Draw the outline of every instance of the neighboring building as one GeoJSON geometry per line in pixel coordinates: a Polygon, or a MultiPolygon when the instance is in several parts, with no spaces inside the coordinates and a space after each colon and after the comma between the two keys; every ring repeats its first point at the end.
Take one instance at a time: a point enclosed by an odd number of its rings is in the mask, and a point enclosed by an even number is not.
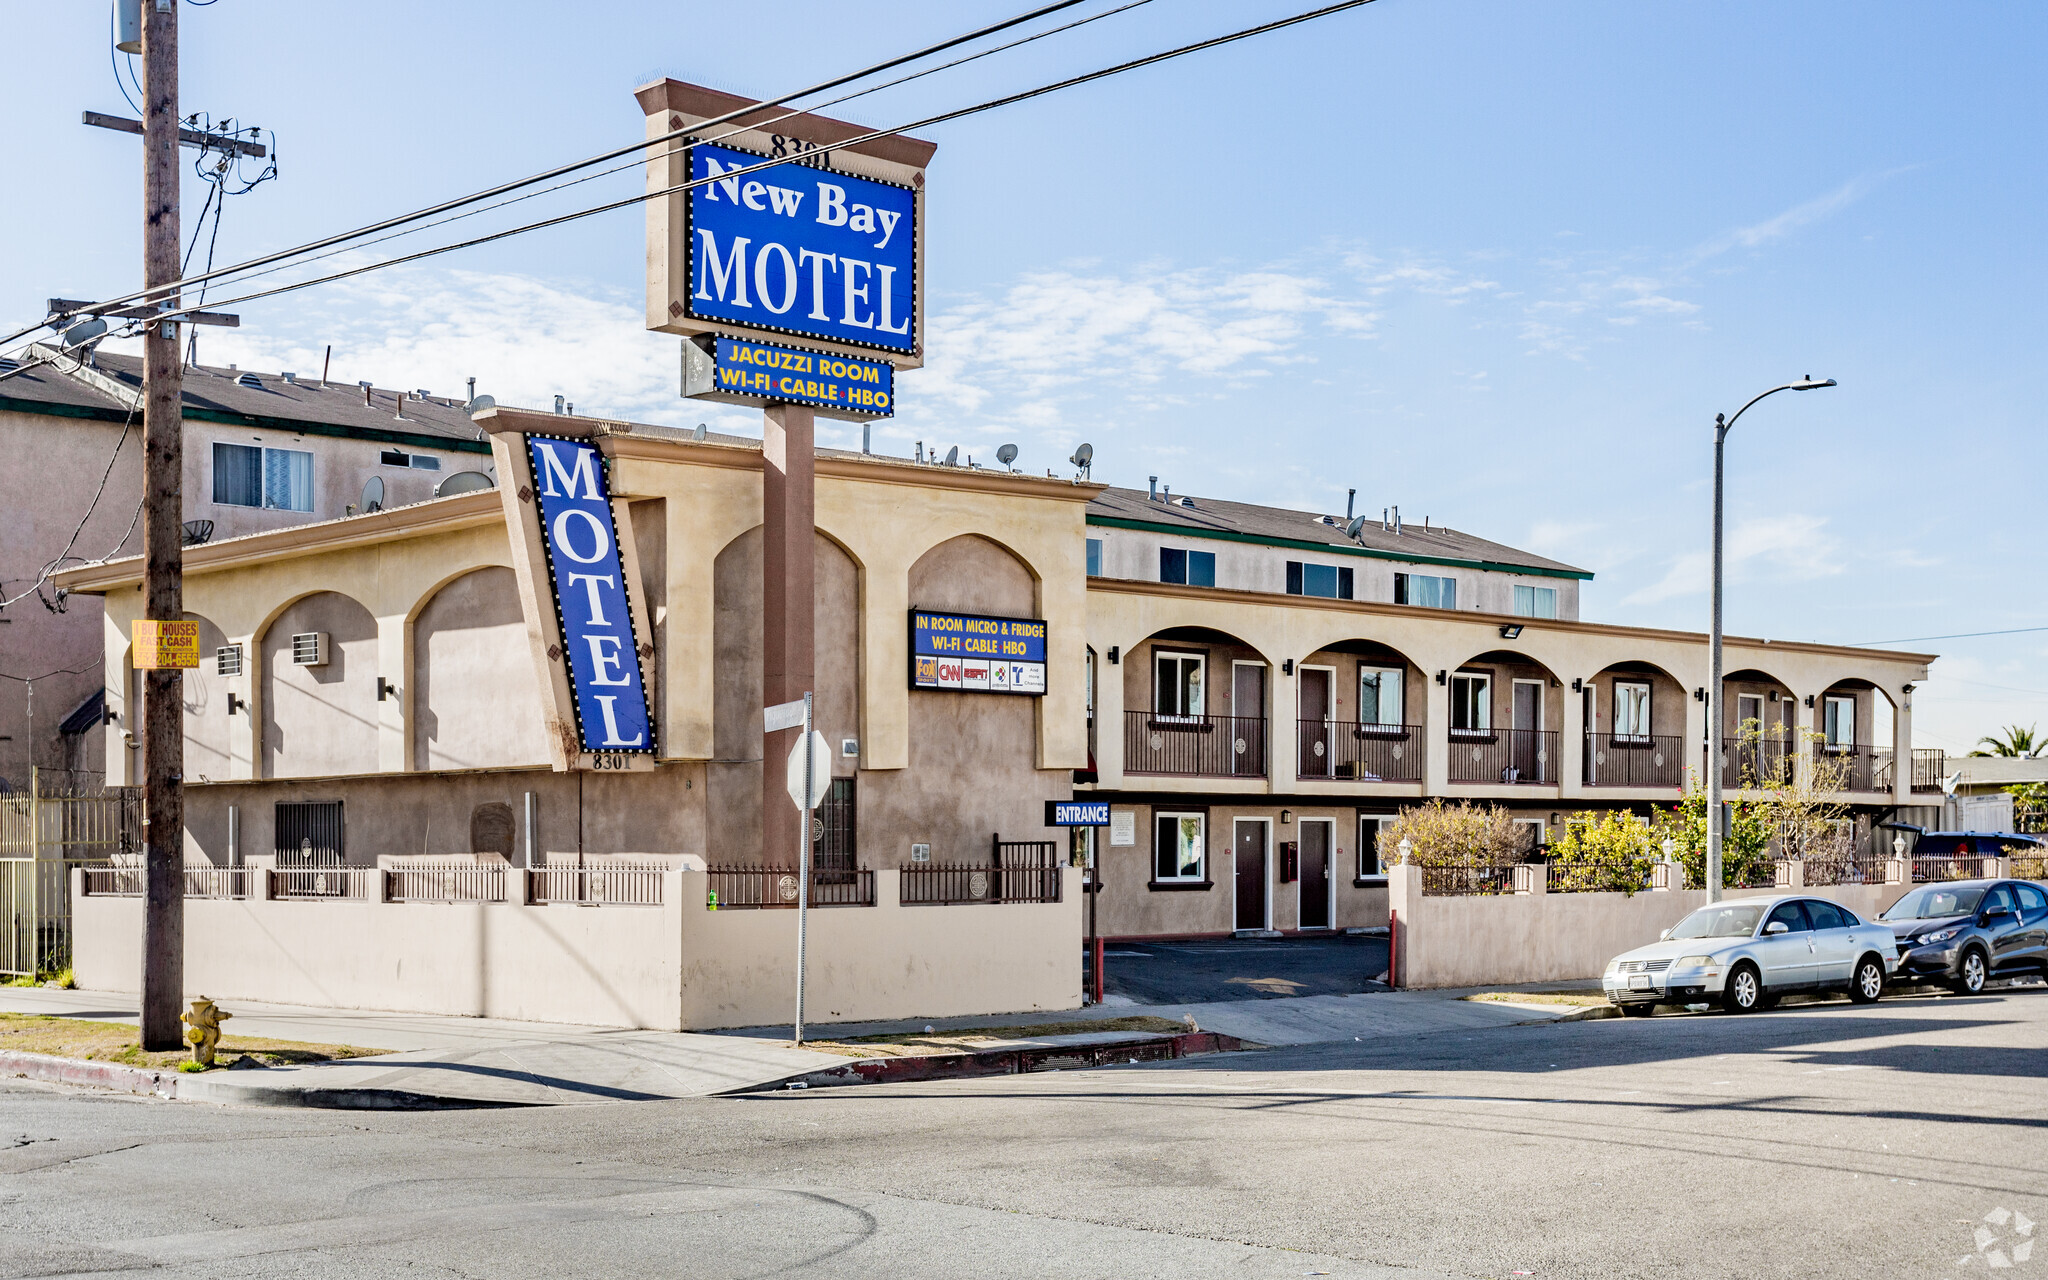
{"type": "MultiPolygon", "coordinates": [[[[1090,762],[1076,790],[1113,801],[1113,827],[1096,837],[1104,878],[1099,927],[1110,936],[1357,927],[1387,922],[1377,832],[1402,807],[1433,797],[1494,801],[1527,825],[1532,851],[1576,811],[1672,805],[1709,762],[1704,698],[1708,653],[1704,635],[1578,621],[1578,586],[1590,573],[1446,528],[1370,522],[1351,540],[1343,517],[1110,488],[1089,505],[1090,762]]],[[[1729,637],[1726,647],[1727,710],[1717,762],[1732,793],[1746,777],[1786,777],[1809,766],[1799,732],[1810,731],[1846,778],[1845,802],[1865,843],[1874,823],[1939,803],[1938,759],[1896,760],[1911,741],[1910,686],[1926,678],[1929,655],[1729,637]]]]}
{"type": "MultiPolygon", "coordinates": [[[[289,375],[195,366],[185,372],[183,489],[189,538],[218,540],[339,517],[361,503],[370,480],[380,482],[387,507],[419,502],[464,470],[490,473],[489,447],[456,399],[332,384],[289,375]]],[[[0,600],[23,594],[59,556],[68,564],[139,552],[142,451],[139,358],[103,353],[82,360],[37,346],[19,360],[0,362],[0,445],[15,462],[0,475],[0,507],[7,525],[0,543],[0,600]]],[[[56,786],[91,785],[103,766],[99,601],[94,597],[65,598],[50,584],[0,612],[0,786],[25,787],[32,764],[49,771],[56,786]]]]}

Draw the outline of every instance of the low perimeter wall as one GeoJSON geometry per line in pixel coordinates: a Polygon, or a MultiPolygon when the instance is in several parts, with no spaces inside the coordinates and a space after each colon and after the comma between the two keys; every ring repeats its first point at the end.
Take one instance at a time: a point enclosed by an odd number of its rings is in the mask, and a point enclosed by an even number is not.
{"type": "MultiPolygon", "coordinates": [[[[1424,896],[1419,866],[1389,868],[1389,902],[1394,923],[1395,979],[1400,987],[1454,987],[1597,979],[1612,956],[1656,941],[1660,933],[1709,900],[1704,890],[1645,891],[1630,895],[1615,893],[1541,893],[1488,896],[1424,896]]],[[[1726,889],[1723,898],[1762,897],[1794,892],[1839,902],[1868,921],[1912,888],[1911,884],[1863,884],[1795,889],[1726,889]]]]}
{"type": "MultiPolygon", "coordinates": [[[[684,1031],[788,1022],[794,1009],[797,913],[792,910],[708,910],[705,871],[663,871],[659,906],[612,906],[190,898],[185,901],[185,992],[225,999],[684,1031]]],[[[808,914],[806,1014],[816,1022],[947,1016],[1080,1007],[1081,872],[1066,868],[1061,903],[902,907],[896,870],[875,871],[877,906],[814,908],[808,914]]],[[[130,992],[140,984],[141,898],[86,895],[82,870],[73,872],[74,973],[81,988],[130,992]]]]}

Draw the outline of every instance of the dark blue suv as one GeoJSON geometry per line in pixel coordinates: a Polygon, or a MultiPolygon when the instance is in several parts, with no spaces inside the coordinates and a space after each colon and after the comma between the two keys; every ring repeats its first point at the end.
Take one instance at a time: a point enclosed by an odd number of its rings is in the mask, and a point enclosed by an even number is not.
{"type": "Polygon", "coordinates": [[[1945,983],[1959,994],[1977,995],[1991,977],[2027,973],[2048,973],[2048,890],[2039,884],[2009,879],[1977,879],[1918,885],[1879,917],[1896,935],[1900,962],[1892,981],[1945,983]]]}

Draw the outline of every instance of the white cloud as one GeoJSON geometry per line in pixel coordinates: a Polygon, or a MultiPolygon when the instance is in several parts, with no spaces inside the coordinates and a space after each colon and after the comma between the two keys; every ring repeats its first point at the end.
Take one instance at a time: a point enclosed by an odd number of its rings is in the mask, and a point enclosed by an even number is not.
{"type": "MultiPolygon", "coordinates": [[[[1841,574],[1845,567],[1838,557],[1840,541],[1826,531],[1827,519],[1818,515],[1794,513],[1739,520],[1727,533],[1724,552],[1726,577],[1731,581],[1765,579],[1781,582],[1809,581],[1841,574]]],[[[1623,604],[1649,604],[1708,592],[1711,558],[1708,551],[1694,551],[1673,558],[1663,578],[1624,597],[1623,604]]]]}

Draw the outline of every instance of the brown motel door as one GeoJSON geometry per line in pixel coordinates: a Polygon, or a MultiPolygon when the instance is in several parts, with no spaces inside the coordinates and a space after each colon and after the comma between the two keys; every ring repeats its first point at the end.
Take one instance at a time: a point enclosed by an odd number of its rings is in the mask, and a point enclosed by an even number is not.
{"type": "Polygon", "coordinates": [[[1331,928],[1330,842],[1333,825],[1327,822],[1311,821],[1301,823],[1299,830],[1299,928],[1331,928]]]}
{"type": "Polygon", "coordinates": [[[1302,668],[1299,673],[1298,744],[1298,773],[1302,776],[1330,776],[1331,758],[1328,721],[1331,707],[1330,671],[1324,669],[1302,668]]]}
{"type": "Polygon", "coordinates": [[[1246,822],[1235,823],[1235,927],[1239,929],[1262,929],[1266,927],[1266,822],[1246,822]]]}

